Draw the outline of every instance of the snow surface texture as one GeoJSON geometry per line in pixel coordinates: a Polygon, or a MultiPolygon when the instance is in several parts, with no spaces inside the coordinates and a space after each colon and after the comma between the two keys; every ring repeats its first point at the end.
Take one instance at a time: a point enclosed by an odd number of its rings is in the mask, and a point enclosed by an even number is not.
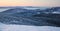
{"type": "Polygon", "coordinates": [[[0,24],[0,31],[60,31],[60,27],[56,27],[48,26],[32,26],[20,25],[12,25],[0,24]]]}

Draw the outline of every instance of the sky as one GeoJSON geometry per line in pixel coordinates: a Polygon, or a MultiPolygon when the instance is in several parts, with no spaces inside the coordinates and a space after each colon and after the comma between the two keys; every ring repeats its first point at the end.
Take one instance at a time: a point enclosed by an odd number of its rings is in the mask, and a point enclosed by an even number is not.
{"type": "Polygon", "coordinates": [[[60,0],[0,0],[0,6],[60,6],[60,0]]]}

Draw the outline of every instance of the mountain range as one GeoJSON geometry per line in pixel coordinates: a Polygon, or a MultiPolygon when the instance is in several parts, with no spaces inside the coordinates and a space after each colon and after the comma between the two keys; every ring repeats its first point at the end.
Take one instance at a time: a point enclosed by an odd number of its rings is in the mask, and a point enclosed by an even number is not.
{"type": "Polygon", "coordinates": [[[44,10],[39,7],[34,8],[36,7],[26,7],[26,8],[24,7],[15,7],[13,8],[12,8],[2,12],[0,12],[0,22],[4,24],[9,24],[22,25],[28,25],[41,26],[56,26],[60,27],[60,18],[59,20],[60,16],[60,7],[56,7],[46,8],[44,10]],[[25,9],[28,8],[30,9],[25,9]],[[32,11],[32,9],[33,9],[33,10],[32,11]]]}

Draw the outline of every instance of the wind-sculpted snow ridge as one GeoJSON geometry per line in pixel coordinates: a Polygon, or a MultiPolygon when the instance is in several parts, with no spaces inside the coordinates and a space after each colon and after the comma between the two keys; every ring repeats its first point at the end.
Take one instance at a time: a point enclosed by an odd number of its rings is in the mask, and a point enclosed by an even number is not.
{"type": "Polygon", "coordinates": [[[59,8],[60,10],[60,7],[54,7],[52,8],[48,8],[44,10],[37,9],[35,10],[28,10],[23,8],[19,8],[9,9],[8,10],[1,13],[0,14],[0,22],[4,24],[9,24],[22,25],[26,25],[39,26],[56,26],[60,27],[60,21],[59,17],[60,19],[60,14],[56,13],[52,13],[55,12],[57,12],[55,11],[60,12],[59,8]],[[3,14],[2,15],[2,13],[3,13],[3,14]]]}

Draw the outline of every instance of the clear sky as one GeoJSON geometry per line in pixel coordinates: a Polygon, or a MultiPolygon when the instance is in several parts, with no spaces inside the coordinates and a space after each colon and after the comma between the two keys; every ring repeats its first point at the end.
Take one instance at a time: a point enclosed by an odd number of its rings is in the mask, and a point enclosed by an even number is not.
{"type": "Polygon", "coordinates": [[[60,6],[60,0],[0,0],[0,6],[60,6]]]}

